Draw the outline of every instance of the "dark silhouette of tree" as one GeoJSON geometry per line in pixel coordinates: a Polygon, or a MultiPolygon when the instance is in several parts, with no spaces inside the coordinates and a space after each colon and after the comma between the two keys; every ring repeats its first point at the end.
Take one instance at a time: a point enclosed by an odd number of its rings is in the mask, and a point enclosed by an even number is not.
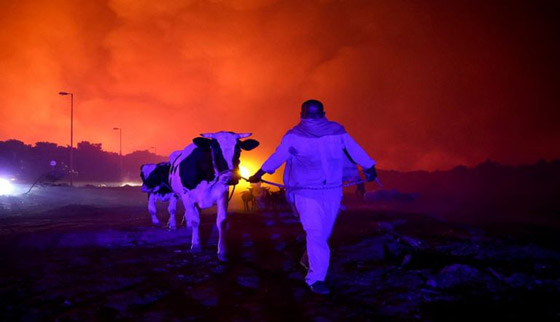
{"type": "Polygon", "coordinates": [[[56,169],[64,169],[65,165],[69,163],[69,148],[60,146],[54,143],[46,142],[37,142],[31,150],[31,155],[28,159],[29,163],[29,167],[33,169],[31,172],[35,174],[34,177],[35,177],[53,170],[53,166],[51,166],[52,160],[56,162],[56,169]]]}
{"type": "MultiPolygon", "coordinates": [[[[33,182],[41,176],[45,176],[54,170],[68,174],[69,168],[69,146],[62,146],[49,142],[37,142],[33,147],[17,140],[0,141],[0,175],[14,176],[23,181],[33,182]],[[56,167],[51,166],[51,161],[56,161],[56,167]]],[[[101,143],[94,143],[87,141],[80,141],[74,151],[74,168],[77,173],[74,180],[78,182],[116,182],[120,181],[120,162],[118,153],[103,151],[101,143]]],[[[159,156],[147,151],[135,151],[127,155],[123,155],[123,171],[130,181],[139,181],[139,170],[141,165],[147,163],[158,163],[168,159],[163,156],[159,156]]]]}
{"type": "Polygon", "coordinates": [[[119,171],[118,155],[102,151],[102,143],[91,143],[87,141],[82,141],[77,144],[77,148],[75,154],[74,168],[78,171],[76,181],[111,181],[118,177],[119,171]]]}
{"type": "Polygon", "coordinates": [[[166,160],[161,157],[156,155],[146,150],[141,151],[135,151],[131,153],[124,156],[123,165],[125,172],[125,178],[132,179],[136,178],[140,172],[140,168],[142,164],[151,163],[158,163],[166,160]]]}
{"type": "Polygon", "coordinates": [[[18,176],[22,176],[25,170],[26,166],[25,161],[29,158],[31,150],[31,146],[25,145],[22,141],[16,140],[8,140],[0,142],[0,175],[11,176],[11,175],[18,176]]]}

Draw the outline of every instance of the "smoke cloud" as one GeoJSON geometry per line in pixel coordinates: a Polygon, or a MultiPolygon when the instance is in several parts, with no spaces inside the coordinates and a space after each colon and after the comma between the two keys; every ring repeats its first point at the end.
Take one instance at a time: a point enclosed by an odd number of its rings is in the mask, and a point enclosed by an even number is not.
{"type": "Polygon", "coordinates": [[[558,23],[560,11],[556,2],[511,2],[490,4],[484,1],[433,2],[359,1],[190,0],[186,1],[111,0],[78,2],[69,0],[34,1],[26,0],[0,2],[0,140],[15,138],[25,142],[48,141],[69,145],[70,97],[57,95],[60,90],[74,93],[75,141],[101,142],[106,150],[118,151],[119,140],[114,127],[122,127],[124,153],[156,147],[160,154],[184,148],[199,133],[223,130],[250,132],[263,144],[250,155],[257,164],[275,149],[285,131],[298,122],[300,103],[309,98],[323,100],[328,117],[343,124],[351,135],[386,169],[444,169],[459,164],[472,165],[489,158],[506,163],[533,162],[540,158],[560,157],[559,99],[560,87],[558,23]]]}

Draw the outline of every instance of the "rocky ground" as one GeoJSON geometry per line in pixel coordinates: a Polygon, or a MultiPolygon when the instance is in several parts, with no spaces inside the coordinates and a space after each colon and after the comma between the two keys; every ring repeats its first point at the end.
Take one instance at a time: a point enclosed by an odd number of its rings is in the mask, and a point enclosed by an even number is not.
{"type": "MultiPolygon", "coordinates": [[[[23,197],[0,197],[0,321],[202,321],[365,321],[376,320],[469,321],[480,319],[539,321],[560,320],[560,239],[556,226],[525,223],[460,224],[425,212],[415,212],[413,205],[405,208],[390,203],[376,204],[350,203],[339,216],[331,242],[332,260],[327,282],[333,293],[327,297],[310,293],[303,281],[305,272],[298,262],[304,248],[304,234],[297,220],[287,211],[244,212],[234,203],[230,218],[230,260],[224,264],[215,257],[217,236],[214,226],[215,214],[212,209],[203,212],[201,231],[203,253],[195,255],[188,251],[190,232],[183,226],[174,231],[152,226],[145,206],[146,198],[135,188],[80,188],[42,187],[23,197]]],[[[158,215],[165,223],[166,215],[163,204],[158,215]]]]}

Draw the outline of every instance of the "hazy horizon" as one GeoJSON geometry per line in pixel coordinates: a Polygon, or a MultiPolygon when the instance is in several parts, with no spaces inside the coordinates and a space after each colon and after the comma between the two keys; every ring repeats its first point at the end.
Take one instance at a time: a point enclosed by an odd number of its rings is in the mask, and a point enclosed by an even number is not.
{"type": "MultiPolygon", "coordinates": [[[[479,165],[490,161],[491,162],[496,163],[502,166],[529,166],[534,165],[544,160],[544,161],[549,162],[560,161],[560,158],[552,158],[548,159],[542,158],[536,158],[533,162],[517,163],[505,163],[489,158],[485,158],[472,165],[458,164],[453,165],[447,168],[433,169],[417,169],[403,170],[388,168],[381,166],[376,167],[382,171],[412,172],[417,171],[426,171],[430,172],[441,171],[448,171],[458,167],[464,166],[468,168],[473,168],[479,165]]],[[[251,171],[256,171],[259,163],[246,152],[241,157],[242,163],[249,167],[251,171]]],[[[67,148],[71,145],[61,145],[54,142],[42,141],[38,141],[31,144],[15,138],[9,138],[11,139],[1,140],[0,143],[12,140],[23,142],[23,144],[33,147],[38,143],[43,143],[56,144],[58,147],[67,148]]],[[[146,152],[161,158],[167,159],[170,155],[159,154],[156,147],[156,152],[147,149],[131,151],[128,153],[123,153],[124,157],[133,153],[142,152],[146,152]]],[[[114,154],[118,155],[118,151],[113,151],[107,150],[101,145],[101,151],[105,153],[114,154]]],[[[100,144],[99,142],[84,140],[79,142],[75,143],[74,149],[77,149],[77,143],[88,142],[92,144],[100,144]]],[[[283,168],[282,168],[274,174],[279,178],[283,168]]]]}

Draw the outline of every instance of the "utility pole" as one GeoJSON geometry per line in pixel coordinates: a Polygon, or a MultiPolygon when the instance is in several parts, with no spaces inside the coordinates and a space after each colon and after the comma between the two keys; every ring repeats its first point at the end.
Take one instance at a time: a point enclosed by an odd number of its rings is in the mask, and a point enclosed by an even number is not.
{"type": "Polygon", "coordinates": [[[70,125],[70,186],[73,186],[73,176],[74,172],[73,165],[73,93],[65,92],[59,92],[59,95],[65,96],[70,94],[71,102],[70,125]]]}

